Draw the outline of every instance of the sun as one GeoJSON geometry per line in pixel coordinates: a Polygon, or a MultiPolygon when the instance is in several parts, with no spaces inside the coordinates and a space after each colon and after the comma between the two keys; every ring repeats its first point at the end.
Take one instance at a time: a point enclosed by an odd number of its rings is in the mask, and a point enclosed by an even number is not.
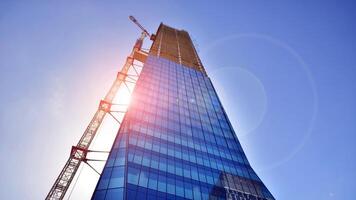
{"type": "Polygon", "coordinates": [[[119,89],[113,101],[113,104],[127,105],[128,106],[130,104],[132,95],[131,90],[132,92],[132,88],[128,88],[123,84],[122,84],[119,89]]]}

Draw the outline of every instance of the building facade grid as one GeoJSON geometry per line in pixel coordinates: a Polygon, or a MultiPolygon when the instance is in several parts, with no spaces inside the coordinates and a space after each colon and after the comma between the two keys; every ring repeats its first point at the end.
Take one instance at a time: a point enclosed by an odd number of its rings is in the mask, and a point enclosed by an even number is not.
{"type": "Polygon", "coordinates": [[[204,73],[169,60],[155,56],[150,55],[145,63],[139,79],[133,93],[132,101],[126,114],[102,174],[98,183],[92,199],[141,199],[254,199],[274,199],[262,182],[251,167],[246,157],[210,80],[204,73]]]}

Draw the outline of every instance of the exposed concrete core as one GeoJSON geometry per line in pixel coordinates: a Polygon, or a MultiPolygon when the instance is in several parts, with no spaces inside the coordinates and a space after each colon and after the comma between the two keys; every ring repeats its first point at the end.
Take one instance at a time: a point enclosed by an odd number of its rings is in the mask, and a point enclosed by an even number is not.
{"type": "Polygon", "coordinates": [[[170,27],[161,23],[157,31],[156,35],[155,40],[152,45],[149,53],[156,56],[165,58],[188,67],[195,69],[202,72],[206,74],[205,70],[199,58],[195,49],[192,41],[189,35],[186,31],[182,30],[178,30],[170,27]]]}

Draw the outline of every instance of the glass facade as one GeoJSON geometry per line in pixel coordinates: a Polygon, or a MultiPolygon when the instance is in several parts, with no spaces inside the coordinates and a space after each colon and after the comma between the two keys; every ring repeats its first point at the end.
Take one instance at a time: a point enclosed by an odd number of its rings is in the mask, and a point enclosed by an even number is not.
{"type": "Polygon", "coordinates": [[[94,193],[92,199],[99,200],[140,199],[138,200],[153,199],[241,199],[250,200],[274,199],[249,164],[210,80],[206,75],[199,71],[160,57],[150,55],[148,57],[134,91],[132,101],[124,119],[94,193]]]}

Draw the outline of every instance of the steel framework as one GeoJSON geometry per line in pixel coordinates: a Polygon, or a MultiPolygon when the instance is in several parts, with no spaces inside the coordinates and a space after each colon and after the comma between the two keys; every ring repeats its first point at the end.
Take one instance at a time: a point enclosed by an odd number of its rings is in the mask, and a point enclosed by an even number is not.
{"type": "Polygon", "coordinates": [[[93,140],[96,134],[98,129],[107,113],[116,119],[115,120],[119,122],[111,113],[111,108],[113,100],[122,84],[125,84],[128,89],[129,89],[126,82],[132,82],[132,77],[128,73],[131,67],[133,68],[137,75],[139,75],[135,67],[134,61],[136,60],[144,63],[148,55],[148,53],[142,50],[142,46],[144,38],[149,35],[145,29],[137,40],[129,56],[127,57],[126,62],[120,72],[118,72],[116,79],[113,83],[110,89],[103,100],[101,100],[98,108],[92,119],[83,134],[76,146],[73,146],[71,149],[70,155],[67,161],[56,180],[49,192],[45,200],[57,200],[63,199],[81,163],[83,162],[87,163],[87,153],[90,152],[89,147],[93,140]]]}

